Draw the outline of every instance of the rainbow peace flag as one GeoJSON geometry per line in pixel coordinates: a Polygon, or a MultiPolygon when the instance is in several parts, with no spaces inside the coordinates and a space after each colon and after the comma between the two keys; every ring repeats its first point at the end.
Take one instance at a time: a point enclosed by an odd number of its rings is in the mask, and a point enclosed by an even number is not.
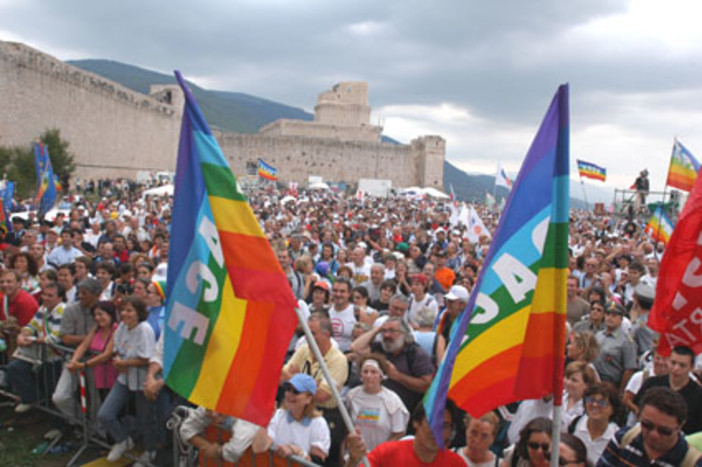
{"type": "Polygon", "coordinates": [[[475,417],[479,417],[490,410],[510,402],[553,394],[557,405],[561,400],[565,348],[566,284],[568,268],[569,162],[569,130],[568,85],[561,85],[554,97],[515,182],[474,290],[466,307],[452,327],[451,338],[446,354],[424,399],[425,408],[437,442],[442,443],[441,428],[446,397],[475,417]]]}
{"type": "Polygon", "coordinates": [[[668,178],[666,184],[684,191],[691,191],[700,170],[700,164],[693,154],[676,139],[673,147],[669,169],[668,178]]]}
{"type": "Polygon", "coordinates": [[[655,242],[662,241],[667,245],[674,229],[674,226],[672,222],[665,213],[659,206],[650,219],[645,228],[645,231],[655,242]]]}
{"type": "Polygon", "coordinates": [[[266,163],[266,162],[259,158],[258,163],[258,174],[263,178],[274,181],[278,181],[277,173],[277,169],[270,165],[266,163]]]}
{"type": "Polygon", "coordinates": [[[601,167],[589,162],[577,160],[577,164],[580,177],[584,177],[593,179],[598,180],[604,182],[606,179],[606,168],[601,167]]]}
{"type": "Polygon", "coordinates": [[[35,161],[35,165],[37,176],[37,193],[35,199],[35,206],[37,206],[39,219],[41,218],[52,208],[55,203],[57,195],[55,180],[48,149],[43,143],[39,142],[34,144],[35,161]]]}
{"type": "Polygon", "coordinates": [[[184,92],[186,101],[183,116],[175,182],[173,225],[168,265],[166,325],[164,331],[164,378],[169,387],[192,403],[266,427],[274,409],[274,401],[284,357],[297,322],[294,310],[296,303],[288,282],[244,195],[238,191],[237,183],[195,100],[178,71],[175,75],[184,92]]]}

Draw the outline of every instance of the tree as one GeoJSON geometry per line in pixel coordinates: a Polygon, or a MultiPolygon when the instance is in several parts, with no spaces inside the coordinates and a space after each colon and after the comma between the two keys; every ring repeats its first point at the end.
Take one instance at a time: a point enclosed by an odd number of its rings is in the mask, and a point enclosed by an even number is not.
{"type": "MultiPolygon", "coordinates": [[[[14,146],[16,147],[0,147],[0,169],[8,180],[16,182],[15,189],[16,196],[21,200],[35,195],[37,186],[33,147],[14,146]]],[[[68,182],[76,167],[73,156],[68,150],[69,143],[61,138],[59,129],[48,129],[38,138],[48,149],[54,173],[60,180],[64,191],[68,189],[68,182]]]]}
{"type": "Polygon", "coordinates": [[[2,148],[2,152],[9,154],[9,162],[5,174],[8,180],[15,182],[15,196],[19,199],[24,199],[33,195],[36,188],[36,172],[34,166],[32,148],[18,146],[7,148],[2,148]]]}

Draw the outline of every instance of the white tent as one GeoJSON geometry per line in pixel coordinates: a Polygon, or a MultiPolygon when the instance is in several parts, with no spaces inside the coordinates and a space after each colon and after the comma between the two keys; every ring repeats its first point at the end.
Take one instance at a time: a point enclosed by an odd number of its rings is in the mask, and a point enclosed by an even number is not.
{"type": "Polygon", "coordinates": [[[317,182],[310,184],[308,188],[311,190],[330,190],[330,188],[326,183],[322,182],[317,182]]]}
{"type": "Polygon", "coordinates": [[[426,192],[427,196],[429,196],[434,198],[445,199],[449,199],[450,197],[444,193],[436,189],[431,187],[427,187],[422,189],[425,194],[426,192]]]}
{"type": "Polygon", "coordinates": [[[148,196],[173,196],[174,187],[171,183],[170,184],[157,187],[144,191],[143,197],[148,196]]]}

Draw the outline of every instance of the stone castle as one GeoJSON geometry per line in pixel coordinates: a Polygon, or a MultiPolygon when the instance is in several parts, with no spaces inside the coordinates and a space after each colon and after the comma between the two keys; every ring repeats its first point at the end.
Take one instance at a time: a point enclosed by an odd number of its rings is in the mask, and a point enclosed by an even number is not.
{"type": "MultiPolygon", "coordinates": [[[[0,41],[0,102],[4,103],[0,117],[0,146],[28,145],[48,128],[59,128],[76,157],[77,169],[75,176],[84,179],[120,176],[134,178],[138,171],[173,171],[175,166],[184,98],[177,85],[153,85],[148,96],[132,91],[117,83],[62,62],[46,54],[21,44],[0,41]]],[[[363,178],[390,179],[395,187],[424,186],[442,188],[445,151],[445,140],[437,135],[414,138],[408,146],[381,142],[382,127],[371,124],[367,82],[341,82],[318,96],[314,121],[282,119],[265,126],[256,134],[213,131],[236,176],[254,172],[259,157],[278,169],[280,181],[304,184],[310,175],[321,176],[324,180],[352,184],[363,178]]]]}

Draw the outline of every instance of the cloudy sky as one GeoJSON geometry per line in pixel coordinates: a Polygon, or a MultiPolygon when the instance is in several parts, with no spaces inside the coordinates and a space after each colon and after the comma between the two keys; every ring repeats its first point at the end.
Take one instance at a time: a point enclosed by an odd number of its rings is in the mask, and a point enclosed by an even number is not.
{"type": "Polygon", "coordinates": [[[691,0],[548,0],[538,1],[338,0],[214,0],[188,1],[0,0],[0,39],[23,42],[62,59],[99,58],[115,60],[163,72],[178,68],[190,79],[208,88],[244,92],[312,110],[318,93],[343,80],[368,80],[373,122],[382,122],[386,134],[404,142],[422,134],[438,134],[447,139],[447,159],[468,172],[494,173],[498,159],[515,175],[558,83],[571,83],[571,153],[573,174],[577,157],[608,168],[607,187],[628,187],[642,168],[650,170],[652,190],[662,190],[674,136],[702,157],[702,2],[691,0]]]}

